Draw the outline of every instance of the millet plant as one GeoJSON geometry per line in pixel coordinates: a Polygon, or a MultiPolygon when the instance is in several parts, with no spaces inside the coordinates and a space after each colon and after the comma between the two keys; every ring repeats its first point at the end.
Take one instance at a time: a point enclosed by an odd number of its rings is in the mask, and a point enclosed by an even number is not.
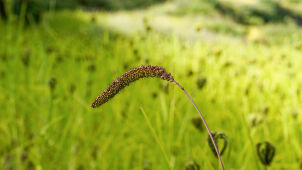
{"type": "Polygon", "coordinates": [[[147,65],[148,66],[143,65],[142,66],[135,68],[134,68],[120,76],[105,89],[94,101],[91,106],[93,108],[100,106],[108,101],[116,95],[120,91],[131,83],[141,78],[154,77],[161,78],[161,79],[176,83],[176,84],[186,95],[190,100],[199,114],[199,115],[203,122],[207,130],[211,140],[214,146],[217,156],[219,159],[222,169],[224,170],[224,166],[221,157],[214,139],[210,130],[208,127],[206,122],[200,111],[190,96],[180,84],[176,81],[174,79],[171,75],[171,73],[167,73],[165,69],[161,67],[157,66],[147,65]]]}

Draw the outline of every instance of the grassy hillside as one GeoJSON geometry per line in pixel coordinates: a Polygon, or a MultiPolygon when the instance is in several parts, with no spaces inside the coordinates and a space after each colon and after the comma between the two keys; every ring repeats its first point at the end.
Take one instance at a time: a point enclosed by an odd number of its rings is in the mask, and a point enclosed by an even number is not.
{"type": "MultiPolygon", "coordinates": [[[[195,119],[198,115],[189,101],[175,85],[159,79],[144,79],[134,83],[118,94],[114,99],[97,109],[90,108],[90,104],[115,78],[131,68],[148,64],[161,66],[167,69],[185,88],[192,96],[203,113],[211,130],[225,133],[228,139],[228,146],[222,158],[227,169],[265,169],[257,156],[256,143],[268,141],[276,148],[276,153],[269,169],[300,169],[302,164],[302,134],[301,98],[302,76],[301,72],[302,64],[301,51],[302,53],[301,28],[294,23],[272,23],[246,26],[228,19],[222,21],[220,14],[211,15],[187,13],[173,19],[174,12],[166,13],[171,6],[166,4],[141,11],[106,13],[75,11],[63,11],[45,15],[43,22],[23,28],[18,21],[0,22],[0,169],[88,169],[119,170],[124,169],[143,170],[172,169],[177,170],[198,168],[203,169],[219,169],[218,161],[208,145],[206,130],[195,119]],[[115,16],[130,17],[134,14],[140,14],[135,22],[138,29],[126,35],[121,32],[130,22],[125,21],[125,25],[120,24],[121,29],[115,29],[119,23],[109,19],[115,16]],[[154,22],[162,13],[172,24],[168,26],[154,22]],[[203,18],[202,23],[194,22],[194,17],[203,18]],[[176,33],[190,31],[190,36],[176,33]],[[177,28],[177,24],[186,26],[177,28]]],[[[222,149],[222,140],[217,145],[222,149]]]]}

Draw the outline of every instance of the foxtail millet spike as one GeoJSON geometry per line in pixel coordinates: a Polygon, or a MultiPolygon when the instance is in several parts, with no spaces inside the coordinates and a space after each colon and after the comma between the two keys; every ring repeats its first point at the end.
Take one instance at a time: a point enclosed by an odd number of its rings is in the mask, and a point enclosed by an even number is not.
{"type": "Polygon", "coordinates": [[[91,106],[91,107],[95,108],[105,103],[115,96],[120,91],[131,83],[141,78],[153,77],[157,77],[162,79],[165,80],[171,81],[171,74],[166,72],[164,68],[157,66],[146,65],[142,65],[142,66],[135,68],[132,69],[121,76],[119,77],[106,88],[94,101],[91,106]]]}

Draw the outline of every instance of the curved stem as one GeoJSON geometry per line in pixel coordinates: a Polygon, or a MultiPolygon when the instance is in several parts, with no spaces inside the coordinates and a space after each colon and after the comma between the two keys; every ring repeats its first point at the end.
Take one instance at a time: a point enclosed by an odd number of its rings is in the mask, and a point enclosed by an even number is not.
{"type": "Polygon", "coordinates": [[[199,115],[201,118],[208,132],[212,142],[216,151],[216,153],[219,159],[222,169],[224,170],[224,166],[220,155],[216,144],[214,139],[208,126],[207,125],[206,121],[205,120],[197,106],[194,102],[192,98],[190,96],[180,84],[172,78],[169,78],[178,85],[187,96],[190,100],[199,114],[199,115]]]}

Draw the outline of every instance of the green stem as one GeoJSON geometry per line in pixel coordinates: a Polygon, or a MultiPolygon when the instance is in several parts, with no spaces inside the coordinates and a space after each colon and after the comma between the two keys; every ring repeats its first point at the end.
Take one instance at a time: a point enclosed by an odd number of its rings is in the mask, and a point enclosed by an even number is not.
{"type": "Polygon", "coordinates": [[[160,141],[160,140],[152,126],[152,125],[149,119],[148,118],[148,117],[142,107],[140,108],[142,113],[143,113],[145,119],[154,137],[160,148],[162,152],[169,167],[170,169],[171,167],[171,166],[169,162],[169,159],[165,150],[161,142],[160,141]]]}
{"type": "Polygon", "coordinates": [[[224,170],[224,166],[220,155],[216,144],[214,139],[208,126],[207,125],[206,121],[205,120],[197,106],[193,100],[190,96],[180,84],[171,77],[170,79],[178,85],[187,96],[190,100],[199,114],[199,115],[201,118],[207,130],[213,144],[216,151],[216,153],[219,159],[222,169],[224,170]]]}

